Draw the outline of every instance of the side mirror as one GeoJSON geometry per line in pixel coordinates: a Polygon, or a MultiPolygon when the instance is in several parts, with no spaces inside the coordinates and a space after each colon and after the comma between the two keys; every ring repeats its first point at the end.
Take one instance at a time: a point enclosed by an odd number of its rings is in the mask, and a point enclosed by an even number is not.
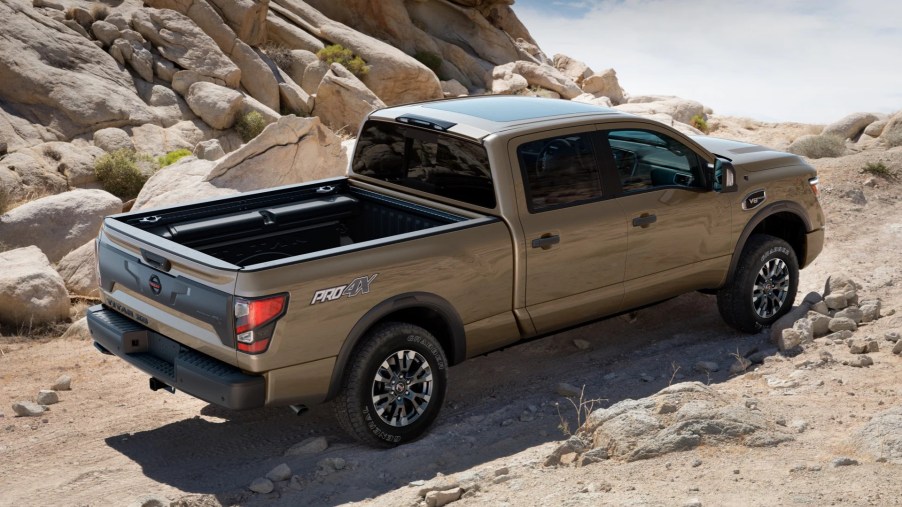
{"type": "Polygon", "coordinates": [[[713,166],[709,165],[712,174],[710,179],[711,183],[711,189],[722,193],[737,192],[736,174],[735,169],[731,162],[718,158],[715,162],[713,166]]]}

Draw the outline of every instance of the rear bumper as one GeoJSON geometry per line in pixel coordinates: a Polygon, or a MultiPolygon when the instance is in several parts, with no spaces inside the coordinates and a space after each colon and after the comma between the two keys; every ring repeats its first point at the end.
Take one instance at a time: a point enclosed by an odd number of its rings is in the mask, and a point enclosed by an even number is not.
{"type": "Polygon", "coordinates": [[[246,374],[233,366],[194,350],[149,329],[102,305],[95,305],[87,311],[87,322],[96,346],[122,359],[155,378],[181,391],[208,402],[234,410],[240,410],[262,407],[265,401],[265,380],[263,376],[246,374]]]}
{"type": "Polygon", "coordinates": [[[825,241],[825,230],[822,228],[806,234],[805,257],[804,259],[800,259],[800,268],[803,268],[807,266],[820,254],[823,249],[825,241]]]}

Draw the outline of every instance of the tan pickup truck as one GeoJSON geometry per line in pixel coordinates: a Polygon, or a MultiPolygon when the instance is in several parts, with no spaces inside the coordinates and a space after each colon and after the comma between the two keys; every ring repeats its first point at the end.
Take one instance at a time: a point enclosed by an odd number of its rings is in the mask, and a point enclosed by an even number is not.
{"type": "Polygon", "coordinates": [[[715,292],[723,319],[738,330],[756,332],[789,310],[796,295],[799,271],[820,253],[824,239],[824,216],[819,205],[816,171],[799,157],[755,145],[706,137],[689,137],[654,121],[595,106],[562,100],[493,96],[430,102],[374,111],[361,128],[348,176],[106,218],[97,242],[103,304],[90,308],[88,322],[98,350],[116,355],[150,375],[151,389],[181,390],[206,401],[236,410],[278,405],[295,407],[332,400],[339,423],[355,438],[376,445],[397,445],[420,436],[437,416],[447,389],[447,368],[500,347],[698,290],[715,292]]]}

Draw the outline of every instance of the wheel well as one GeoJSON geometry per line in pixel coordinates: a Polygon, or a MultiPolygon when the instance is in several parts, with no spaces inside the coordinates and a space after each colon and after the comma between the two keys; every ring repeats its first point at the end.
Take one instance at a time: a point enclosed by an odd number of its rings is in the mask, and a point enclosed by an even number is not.
{"type": "Polygon", "coordinates": [[[790,212],[780,212],[766,218],[754,228],[751,234],[766,234],[780,238],[787,242],[793,248],[801,268],[806,258],[806,243],[805,239],[806,227],[801,218],[795,214],[790,212]]]}
{"type": "Polygon", "coordinates": [[[402,322],[412,324],[423,328],[431,333],[439,342],[443,349],[450,364],[453,365],[460,361],[454,360],[457,358],[454,341],[450,324],[446,320],[440,313],[432,309],[424,307],[412,307],[401,309],[384,316],[372,326],[375,326],[385,322],[402,322]]]}

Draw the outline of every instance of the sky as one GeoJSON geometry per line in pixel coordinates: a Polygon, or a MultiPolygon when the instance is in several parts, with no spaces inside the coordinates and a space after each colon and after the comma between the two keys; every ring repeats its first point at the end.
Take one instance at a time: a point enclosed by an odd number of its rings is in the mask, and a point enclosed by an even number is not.
{"type": "Polygon", "coordinates": [[[622,88],[631,95],[666,94],[699,101],[719,114],[748,117],[765,121],[793,121],[809,123],[829,123],[855,112],[891,113],[902,109],[902,0],[518,0],[512,7],[549,58],[558,52],[583,61],[597,72],[614,67],[622,88]]]}

